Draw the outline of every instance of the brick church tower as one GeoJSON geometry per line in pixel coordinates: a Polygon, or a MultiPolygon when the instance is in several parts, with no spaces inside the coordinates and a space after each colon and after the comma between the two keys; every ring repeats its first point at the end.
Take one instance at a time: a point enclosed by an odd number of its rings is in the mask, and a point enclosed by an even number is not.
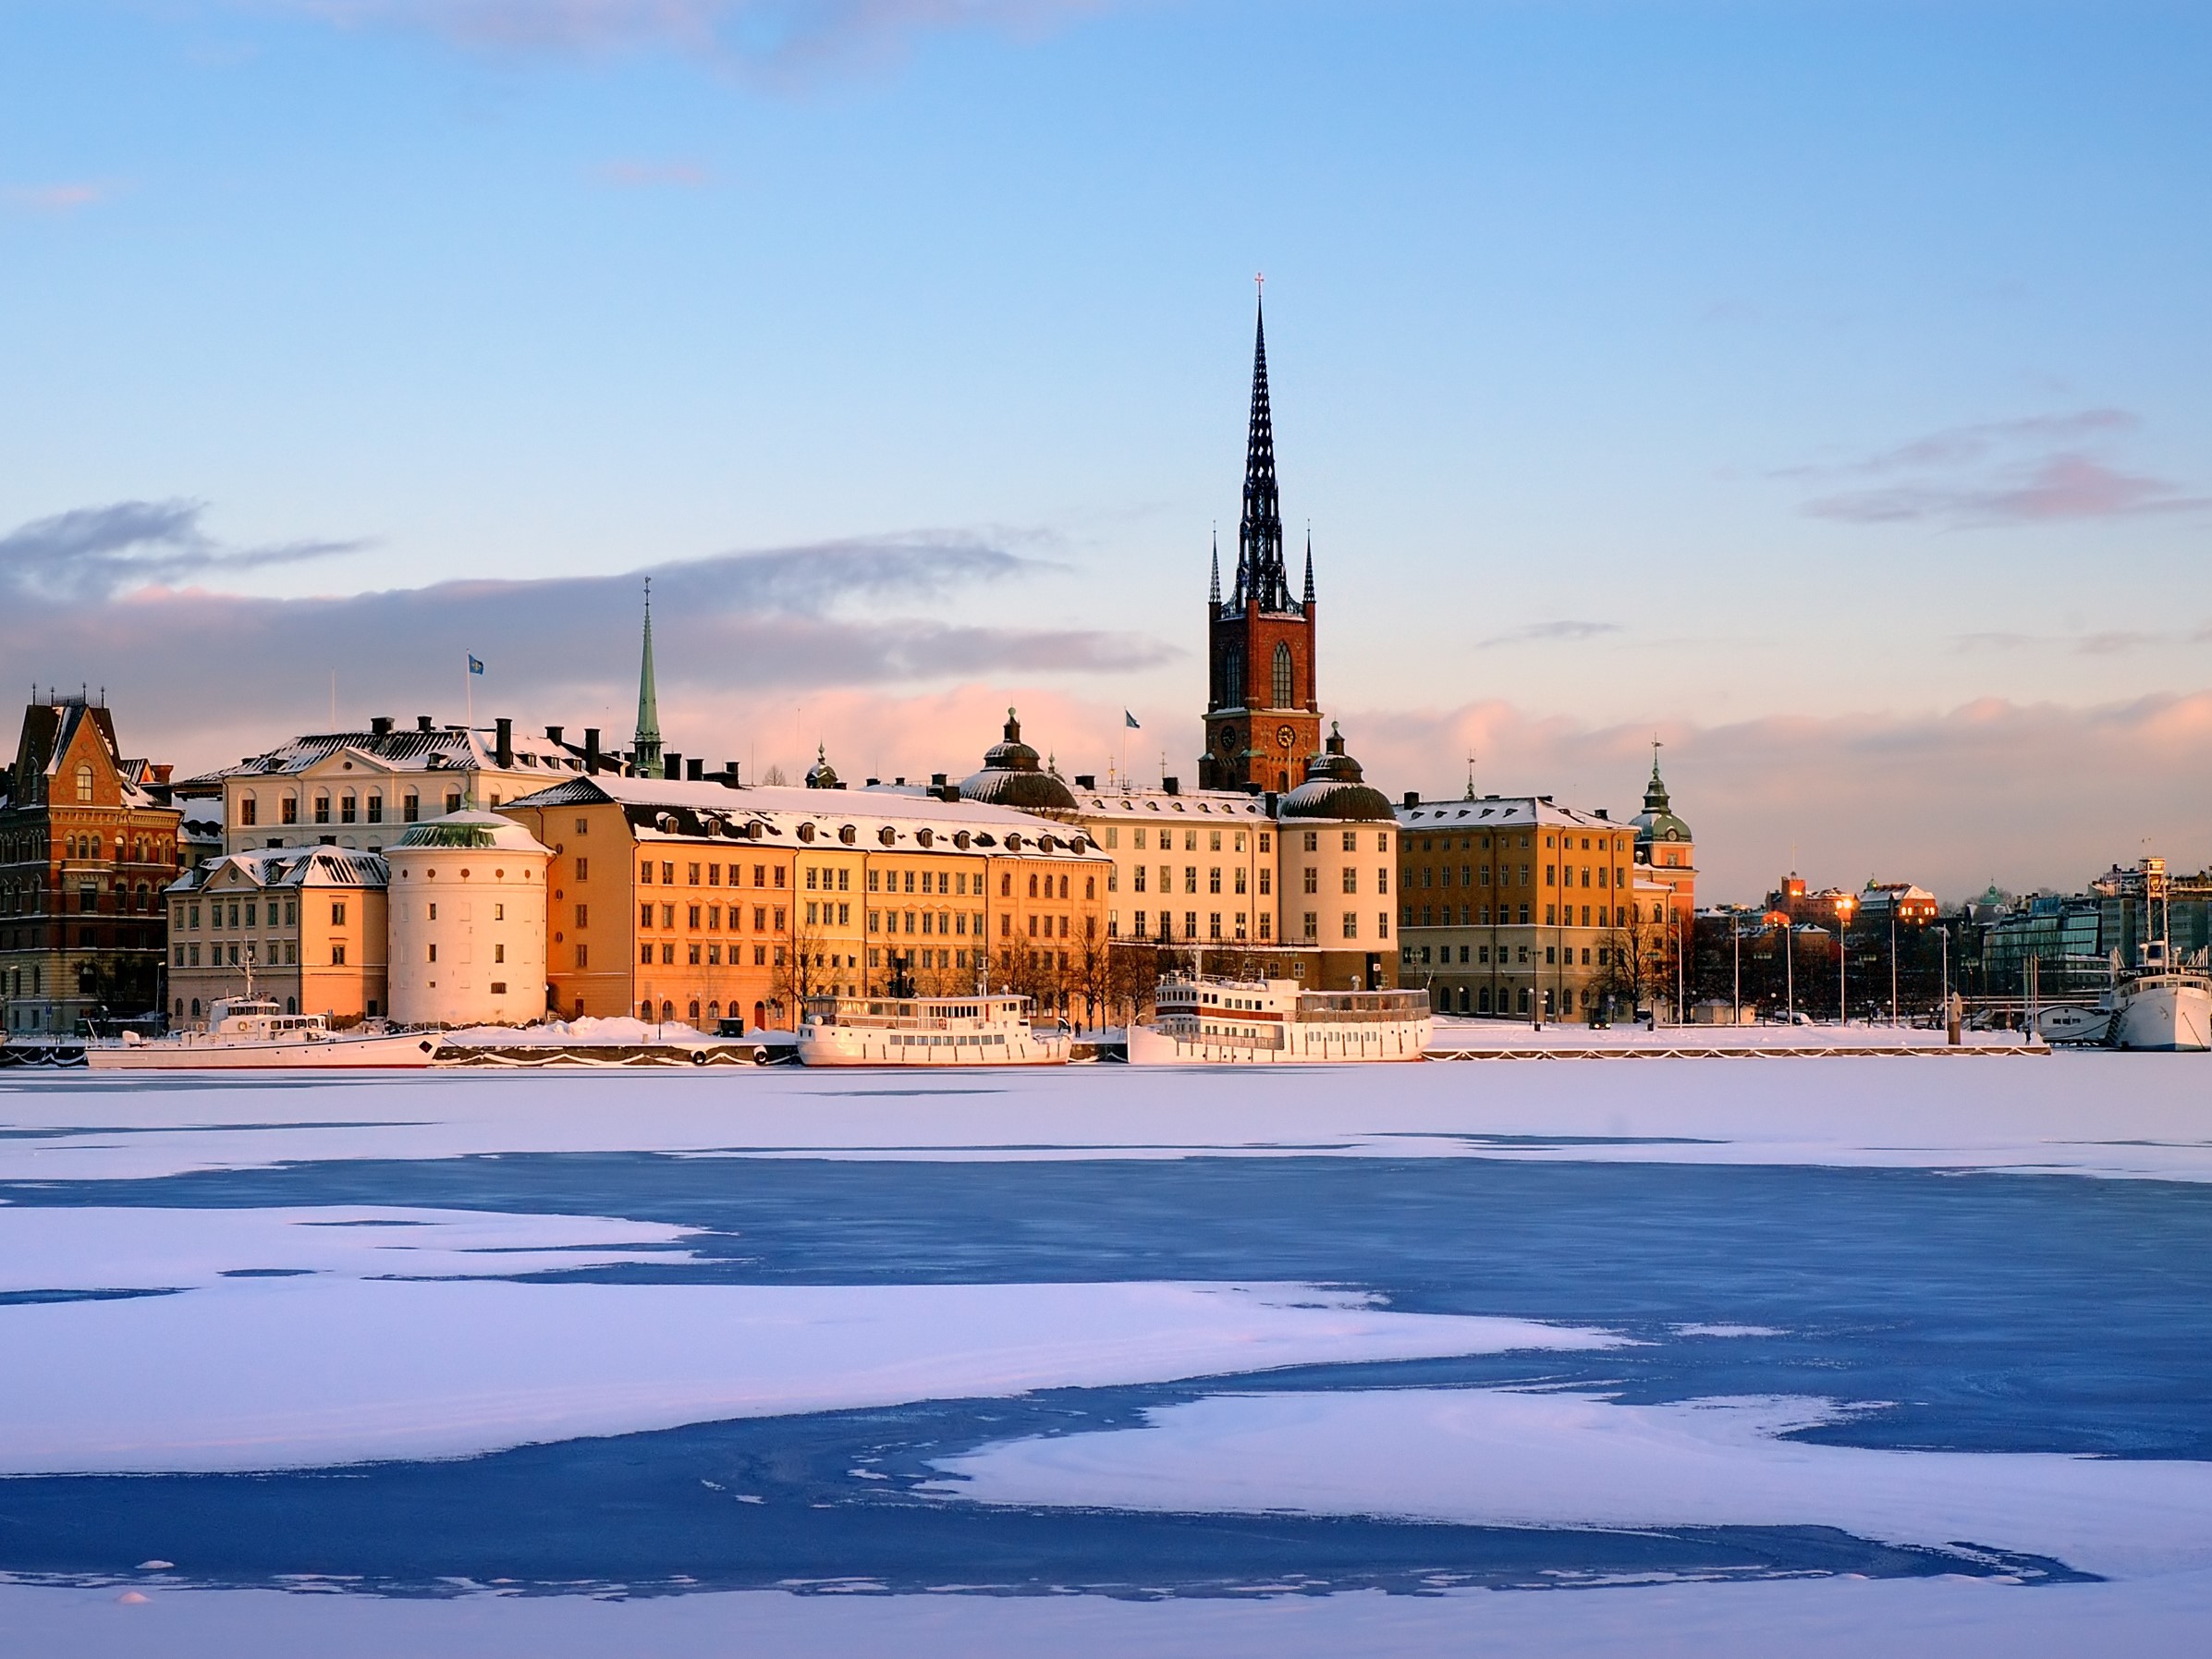
{"type": "Polygon", "coordinates": [[[1209,598],[1209,691],[1205,724],[1206,751],[1198,764],[1201,787],[1288,791],[1304,779],[1306,759],[1321,750],[1315,677],[1315,605],[1311,543],[1308,538],[1302,599],[1292,599],[1288,582],[1276,475],[1263,315],[1258,320],[1237,567],[1231,592],[1223,600],[1216,546],[1209,598]]]}

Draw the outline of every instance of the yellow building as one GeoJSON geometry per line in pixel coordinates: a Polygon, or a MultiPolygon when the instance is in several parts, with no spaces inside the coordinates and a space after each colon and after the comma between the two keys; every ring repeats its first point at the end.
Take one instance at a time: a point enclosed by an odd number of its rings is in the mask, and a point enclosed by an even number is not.
{"type": "Polygon", "coordinates": [[[805,996],[1010,988],[1054,1000],[1086,946],[1103,947],[1110,863],[1081,830],[996,807],[899,790],[766,787],[601,775],[570,779],[502,809],[550,848],[548,976],[550,1006],[564,1016],[627,1014],[705,1027],[734,1018],[751,1026],[789,1026],[805,996]]]}
{"type": "Polygon", "coordinates": [[[1437,1010],[1528,1019],[1587,1019],[1611,993],[1617,1016],[1626,1019],[1636,956],[1648,951],[1654,895],[1639,894],[1634,828],[1605,815],[1558,807],[1547,797],[1489,797],[1437,801],[1409,797],[1396,816],[1400,834],[1398,959],[1401,983],[1427,985],[1437,1010]]]}
{"type": "Polygon", "coordinates": [[[177,879],[164,895],[168,915],[170,1022],[174,1029],[204,1027],[212,1002],[252,994],[274,1000],[287,1013],[321,1013],[338,1022],[388,1016],[386,868],[383,858],[355,849],[310,848],[243,851],[207,860],[177,879]]]}

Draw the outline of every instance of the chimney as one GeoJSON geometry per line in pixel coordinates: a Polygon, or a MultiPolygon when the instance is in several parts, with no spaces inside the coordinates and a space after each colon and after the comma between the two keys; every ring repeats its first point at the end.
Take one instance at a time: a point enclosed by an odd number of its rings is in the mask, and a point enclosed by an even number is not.
{"type": "Polygon", "coordinates": [[[874,788],[880,787],[881,781],[878,777],[870,776],[866,779],[864,787],[868,788],[874,788]]]}
{"type": "Polygon", "coordinates": [[[1403,808],[1410,811],[1418,807],[1421,803],[1421,799],[1418,791],[1409,791],[1404,794],[1402,801],[1403,808]]]}
{"type": "Polygon", "coordinates": [[[392,733],[395,724],[394,717],[386,715],[373,716],[371,724],[372,736],[378,738],[388,737],[392,733]]]}
{"type": "Polygon", "coordinates": [[[942,772],[931,775],[931,783],[933,789],[941,791],[947,784],[947,775],[942,772]]]}
{"type": "Polygon", "coordinates": [[[1277,817],[1279,798],[1276,791],[1265,791],[1263,795],[1263,811],[1271,821],[1277,817]]]}
{"type": "Polygon", "coordinates": [[[700,758],[695,757],[688,759],[685,780],[693,782],[703,781],[703,761],[700,758]]]}
{"type": "Polygon", "coordinates": [[[433,724],[432,717],[427,714],[419,714],[417,718],[418,724],[417,727],[418,731],[427,733],[433,729],[433,724]]]}
{"type": "Polygon", "coordinates": [[[601,732],[599,727],[586,727],[584,737],[584,768],[587,775],[595,775],[601,770],[602,761],[600,747],[601,732]]]}
{"type": "Polygon", "coordinates": [[[739,779],[739,763],[734,760],[726,760],[718,780],[727,787],[736,789],[741,787],[739,779]]]}
{"type": "Polygon", "coordinates": [[[957,784],[946,783],[938,787],[935,793],[947,804],[957,804],[961,799],[959,787],[957,784]]]}
{"type": "Polygon", "coordinates": [[[514,766],[513,723],[511,717],[498,717],[495,721],[495,763],[502,769],[510,769],[514,766]]]}
{"type": "Polygon", "coordinates": [[[1170,796],[1176,796],[1179,794],[1179,779],[1173,776],[1164,776],[1162,782],[1162,788],[1164,793],[1170,796]]]}
{"type": "Polygon", "coordinates": [[[548,725],[544,728],[547,741],[557,746],[562,744],[564,727],[559,725],[548,725]]]}
{"type": "Polygon", "coordinates": [[[680,781],[683,776],[683,756],[678,751],[669,750],[664,751],[662,776],[666,781],[680,781]]]}
{"type": "Polygon", "coordinates": [[[1595,816],[1600,820],[1609,821],[1608,810],[1605,808],[1599,808],[1595,810],[1595,816]]]}
{"type": "Polygon", "coordinates": [[[1076,775],[1074,782],[1077,787],[1087,790],[1094,790],[1096,787],[1094,775],[1076,775]]]}

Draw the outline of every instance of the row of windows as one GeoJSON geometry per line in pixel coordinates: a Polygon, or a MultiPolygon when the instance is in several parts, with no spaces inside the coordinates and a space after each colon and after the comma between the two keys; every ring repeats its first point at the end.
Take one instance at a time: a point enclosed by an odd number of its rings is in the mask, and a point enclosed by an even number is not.
{"type": "MultiPolygon", "coordinates": [[[[38,899],[43,888],[38,884],[26,882],[0,885],[0,915],[33,915],[39,912],[38,899]]],[[[117,911],[138,910],[142,912],[161,908],[150,884],[141,883],[135,888],[119,881],[114,884],[117,911]]],[[[98,911],[101,888],[95,884],[87,883],[77,887],[77,909],[85,914],[98,911]]]]}
{"type": "MultiPolygon", "coordinates": [[[[348,824],[363,821],[363,802],[354,792],[347,791],[336,798],[336,822],[348,824]]],[[[258,798],[251,793],[239,796],[236,821],[243,827],[258,824],[258,798]]],[[[325,825],[333,822],[333,797],[320,792],[311,801],[312,822],[325,825]]],[[[385,822],[385,800],[381,792],[371,790],[365,800],[365,822],[375,825],[385,822]]],[[[279,822],[285,824],[299,823],[301,802],[297,795],[287,794],[278,799],[279,822]]],[[[421,819],[420,793],[409,789],[399,799],[401,822],[415,823],[421,819]]],[[[443,797],[446,815],[460,811],[464,795],[458,790],[447,790],[443,797]]],[[[491,797],[491,805],[496,809],[501,799],[496,793],[491,797]]]]}
{"type": "MultiPolygon", "coordinates": [[[[1166,942],[1176,937],[1174,913],[1166,911],[1158,913],[1156,936],[1151,932],[1152,919],[1148,911],[1140,909],[1133,912],[1131,938],[1141,940],[1155,937],[1166,942]]],[[[1225,934],[1222,912],[1208,912],[1206,938],[1216,941],[1227,939],[1240,941],[1248,939],[1246,911],[1235,911],[1232,920],[1233,932],[1225,934]]],[[[1257,939],[1271,942],[1273,914],[1262,911],[1256,917],[1257,939]]],[[[1183,938],[1199,939],[1199,912],[1184,912],[1183,938]]],[[[1108,913],[1106,933],[1109,938],[1119,938],[1119,911],[1108,913]]]]}
{"type": "MultiPolygon", "coordinates": [[[[724,926],[724,906],[692,904],[686,907],[686,925],[692,930],[720,931],[724,926]]],[[[752,931],[760,932],[771,931],[769,917],[773,915],[773,932],[785,932],[787,912],[783,907],[752,907],[752,931]]],[[[677,905],[664,903],[658,907],[659,927],[671,930],[677,926],[677,905]]],[[[649,930],[655,926],[655,906],[650,902],[640,903],[639,927],[649,930]]],[[[746,908],[734,903],[727,907],[727,924],[730,932],[741,929],[746,908]]],[[[588,907],[580,903],[576,908],[576,925],[580,930],[588,926],[588,907]]],[[[818,907],[810,904],[810,917],[818,907]]]]}
{"type": "MultiPolygon", "coordinates": [[[[1156,938],[1165,942],[1178,937],[1175,912],[1157,912],[1156,933],[1153,932],[1153,916],[1146,910],[1133,911],[1131,939],[1156,938]]],[[[1246,912],[1234,912],[1232,934],[1225,934],[1221,912],[1208,912],[1205,937],[1212,940],[1246,938],[1246,912]]],[[[1340,912],[1340,938],[1355,941],[1362,936],[1358,911],[1340,912]]],[[[1317,941],[1321,936],[1320,912],[1303,912],[1302,933],[1305,940],[1317,941]]],[[[1183,912],[1180,938],[1200,939],[1200,912],[1183,912]]],[[[1257,937],[1264,941],[1271,938],[1272,916],[1264,910],[1257,916],[1257,937]]],[[[1375,917],[1375,937],[1385,939],[1389,936],[1390,918],[1387,911],[1375,917]]],[[[1108,937],[1118,937],[1118,912],[1112,913],[1108,921],[1108,937]]]]}
{"type": "MultiPolygon", "coordinates": [[[[180,968],[259,966],[291,967],[299,966],[299,943],[296,939],[263,941],[210,942],[205,945],[206,960],[202,963],[202,946],[199,942],[173,945],[173,966],[180,968]]],[[[347,965],[347,944],[341,941],[332,941],[329,946],[329,963],[336,968],[347,965]]]]}
{"type": "MultiPolygon", "coordinates": [[[[1600,834],[1594,842],[1590,836],[1580,836],[1580,850],[1624,854],[1630,850],[1629,837],[1624,834],[1608,837],[1600,834]]],[[[1457,837],[1457,850],[1492,850],[1492,836],[1462,834],[1457,837]]],[[[1419,839],[1419,851],[1455,850],[1454,836],[1448,834],[1439,837],[1424,834],[1419,839]]],[[[1546,849],[1576,850],[1577,838],[1574,835],[1559,836],[1547,834],[1543,844],[1546,849]]],[[[1500,848],[1516,845],[1515,837],[1509,835],[1495,837],[1500,848]]],[[[1532,846],[1531,835],[1523,834],[1518,836],[1518,846],[1525,849],[1532,846]]],[[[1413,850],[1412,840],[1405,837],[1403,850],[1413,850]]]]}
{"type": "MultiPolygon", "coordinates": [[[[205,907],[209,929],[252,929],[263,924],[259,916],[265,910],[267,926],[278,925],[278,902],[273,898],[261,905],[251,898],[241,900],[208,902],[205,907]]],[[[200,903],[179,904],[174,909],[174,926],[180,931],[196,931],[202,928],[202,907],[200,903]]],[[[334,900],[329,903],[329,922],[334,928],[347,925],[348,900],[334,900]]],[[[297,926],[299,919],[299,901],[287,898],[282,905],[283,925],[297,926]]],[[[436,907],[433,906],[430,912],[434,919],[436,907]]]]}
{"type": "MultiPolygon", "coordinates": [[[[725,866],[718,862],[687,862],[687,885],[701,886],[703,869],[705,886],[723,886],[725,866]]],[[[756,888],[784,888],[787,884],[787,866],[758,864],[752,865],[752,885],[756,888]]],[[[673,860],[659,860],[657,865],[660,884],[677,884],[677,863],[673,860]]],[[[639,866],[639,884],[654,884],[656,863],[652,860],[642,860],[639,866]]],[[[734,862],[727,866],[727,886],[743,886],[744,867],[734,862]]],[[[580,881],[587,877],[587,860],[580,857],[576,861],[576,878],[580,881]]],[[[808,886],[814,886],[814,871],[809,870],[808,886]]]]}
{"type": "MultiPolygon", "coordinates": [[[[1455,921],[1454,907],[1422,905],[1418,911],[1410,904],[1403,907],[1400,924],[1407,927],[1516,925],[1532,925],[1532,906],[1523,902],[1515,909],[1503,903],[1497,906],[1494,924],[1492,906],[1460,904],[1455,921]]],[[[1626,927],[1643,906],[1546,906],[1543,909],[1542,926],[1626,927]]],[[[1665,906],[1662,900],[1652,903],[1647,920],[1656,923],[1664,921],[1665,906]]]]}
{"type": "MultiPolygon", "coordinates": [[[[1493,866],[1463,864],[1457,866],[1406,866],[1401,882],[1405,888],[1459,887],[1467,888],[1493,885],[1493,866]]],[[[1627,887],[1631,882],[1627,870],[1602,866],[1561,866],[1546,864],[1543,866],[1543,886],[1577,886],[1586,888],[1627,887]]],[[[1517,884],[1514,866],[1496,866],[1496,885],[1531,885],[1532,865],[1519,864],[1517,884]]]]}
{"type": "MultiPolygon", "coordinates": [[[[1148,891],[1149,866],[1136,865],[1131,868],[1131,890],[1141,893],[1148,891]]],[[[1231,867],[1231,891],[1242,896],[1248,889],[1248,872],[1245,866],[1231,867]]],[[[1224,891],[1222,866],[1211,866],[1207,872],[1206,891],[1216,895],[1224,891]]],[[[1183,870],[1183,891],[1190,894],[1198,893],[1199,866],[1186,866],[1183,870]]],[[[1174,892],[1174,871],[1172,866],[1158,866],[1159,876],[1158,890],[1163,893],[1174,892]]],[[[1265,897],[1272,892],[1272,869],[1263,866],[1257,872],[1258,892],[1265,897]]],[[[1115,874],[1108,873],[1109,890],[1115,890],[1117,885],[1115,874]]],[[[1087,881],[1086,897],[1093,897],[1087,881]]]]}
{"type": "MultiPolygon", "coordinates": [[[[1487,944],[1472,946],[1461,945],[1457,947],[1457,962],[1461,965],[1512,965],[1524,966],[1532,964],[1532,946],[1525,945],[1491,946],[1487,944]]],[[[1616,957],[1625,957],[1625,953],[1603,947],[1581,947],[1580,965],[1605,967],[1612,964],[1616,957]]],[[[1576,964],[1576,947],[1550,945],[1543,947],[1542,962],[1549,966],[1560,966],[1562,950],[1565,966],[1576,964]]],[[[1417,951],[1411,945],[1401,947],[1401,964],[1407,966],[1432,966],[1432,946],[1423,945],[1417,951]]],[[[1449,966],[1454,961],[1452,945],[1434,947],[1434,965],[1449,966]]]]}
{"type": "MultiPolygon", "coordinates": [[[[695,943],[686,945],[688,965],[717,967],[724,965],[724,947],[719,942],[695,943]]],[[[676,945],[672,941],[659,944],[657,960],[663,966],[676,966],[676,945]]],[[[654,943],[645,942],[640,945],[640,966],[651,966],[656,961],[654,943]]],[[[753,966],[768,966],[768,946],[757,944],[751,947],[753,966]]],[[[741,967],[742,945],[732,942],[727,948],[727,966],[741,967]]],[[[585,946],[579,945],[576,954],[576,966],[580,969],[588,966],[585,946]]],[[[782,966],[785,949],[778,945],[776,950],[776,965],[782,966]]]]}
{"type": "MultiPolygon", "coordinates": [[[[1163,851],[1174,850],[1176,830],[1169,825],[1157,828],[1157,848],[1163,851]]],[[[1105,849],[1118,848],[1118,825],[1106,824],[1098,831],[1105,849]]],[[[1224,850],[1224,830],[1211,829],[1205,832],[1208,850],[1217,852],[1224,850]]],[[[1132,847],[1137,850],[1147,850],[1148,825],[1132,826],[1132,847]]],[[[1186,827],[1182,832],[1184,851],[1199,851],[1199,830],[1186,827]]],[[[1247,831],[1240,829],[1228,832],[1233,837],[1231,850],[1240,854],[1247,850],[1247,831]]],[[[1257,831],[1257,851],[1265,855],[1272,851],[1272,832],[1257,831]]],[[[1348,844],[1347,850],[1357,850],[1348,844]]]]}

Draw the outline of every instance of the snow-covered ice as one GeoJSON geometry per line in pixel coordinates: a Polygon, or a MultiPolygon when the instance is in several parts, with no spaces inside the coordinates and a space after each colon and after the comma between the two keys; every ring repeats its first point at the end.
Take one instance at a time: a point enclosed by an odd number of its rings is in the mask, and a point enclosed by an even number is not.
{"type": "Polygon", "coordinates": [[[2212,1615],[2212,1061],[2094,1054],[2039,1057],[1484,1062],[1366,1070],[813,1074],[789,1068],[251,1080],[41,1076],[0,1080],[0,1629],[27,1653],[690,1654],[704,1652],[1279,1655],[1457,1652],[1996,1655],[2195,1653],[2212,1615]],[[1452,1589],[1473,1583],[1615,1585],[1578,1595],[1452,1589]],[[624,1604],[580,1599],[629,1582],[664,1592],[624,1604]],[[2110,1580],[2007,1586],[2019,1568],[2110,1580]],[[779,1582],[899,1594],[762,1594],[779,1582]]]}
{"type": "Polygon", "coordinates": [[[1634,1406],[1578,1394],[1436,1389],[1216,1397],[1149,1411],[1145,1427],[1014,1440],[943,1461],[945,1492],[980,1502],[1200,1512],[1355,1514],[1509,1527],[1827,1526],[1902,1544],[1972,1544],[2051,1557],[2104,1577],[2212,1569],[2212,1462],[1898,1450],[1808,1444],[1781,1436],[1845,1416],[1833,1402],[1803,1397],[1698,1400],[1634,1406]]]}
{"type": "MultiPolygon", "coordinates": [[[[0,1309],[11,1350],[0,1423],[0,1473],[252,1470],[471,1455],[526,1444],[743,1418],[1254,1372],[1277,1367],[1611,1346],[1608,1335],[1515,1320],[1389,1313],[1361,1294],[1304,1287],[1171,1284],[843,1286],[673,1286],[363,1279],[324,1272],[302,1277],[232,1279],[182,1295],[0,1309]]],[[[262,1263],[287,1258],[264,1249],[234,1259],[262,1263]]],[[[328,1248],[312,1245],[290,1260],[328,1259],[328,1248]]]]}

